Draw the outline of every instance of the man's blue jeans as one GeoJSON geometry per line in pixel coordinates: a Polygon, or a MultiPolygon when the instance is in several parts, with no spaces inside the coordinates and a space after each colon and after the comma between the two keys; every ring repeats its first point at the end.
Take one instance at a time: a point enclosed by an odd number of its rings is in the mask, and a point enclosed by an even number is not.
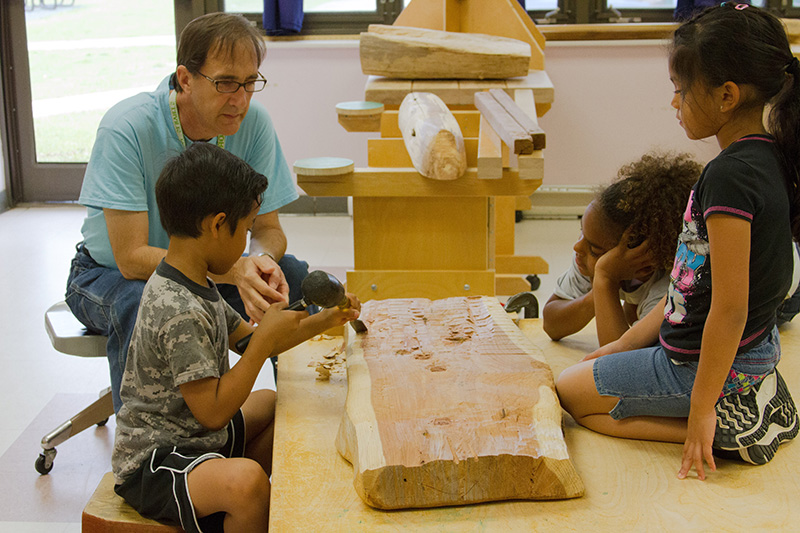
{"type": "MultiPolygon", "coordinates": [[[[90,330],[108,337],[106,348],[110,371],[112,394],[115,412],[121,407],[120,388],[129,346],[143,290],[146,282],[142,280],[127,280],[118,270],[101,266],[92,259],[80,242],[72,262],[67,284],[66,302],[76,317],[90,330]]],[[[308,264],[290,255],[284,255],[279,264],[284,273],[290,288],[289,302],[294,302],[303,297],[300,290],[301,282],[308,273],[308,264]]],[[[220,292],[229,304],[247,319],[242,302],[235,285],[218,285],[220,292]]]]}

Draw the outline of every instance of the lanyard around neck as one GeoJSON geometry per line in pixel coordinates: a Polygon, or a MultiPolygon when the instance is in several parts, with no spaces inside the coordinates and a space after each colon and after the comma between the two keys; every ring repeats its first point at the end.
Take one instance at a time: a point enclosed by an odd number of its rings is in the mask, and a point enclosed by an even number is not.
{"type": "MultiPolygon", "coordinates": [[[[177,106],[177,91],[174,90],[170,92],[169,99],[169,105],[174,128],[179,141],[184,149],[186,148],[186,143],[185,138],[179,118],[177,106]]],[[[225,144],[225,137],[222,135],[217,135],[217,145],[224,150],[225,144]]]]}

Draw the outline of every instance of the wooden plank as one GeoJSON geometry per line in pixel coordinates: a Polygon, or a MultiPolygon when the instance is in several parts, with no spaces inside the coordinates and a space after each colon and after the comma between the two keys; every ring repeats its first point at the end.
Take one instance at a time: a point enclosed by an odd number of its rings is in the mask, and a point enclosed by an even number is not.
{"type": "MultiPolygon", "coordinates": [[[[413,163],[402,138],[380,138],[376,139],[367,139],[367,146],[368,164],[370,167],[383,168],[400,168],[411,167],[413,163]]],[[[477,163],[478,138],[464,138],[464,144],[466,159],[466,163],[468,167],[475,167],[477,163]]]]}
{"type": "Polygon", "coordinates": [[[520,179],[537,179],[544,175],[544,157],[541,150],[536,150],[530,154],[521,154],[517,156],[517,167],[520,179]]]}
{"type": "Polygon", "coordinates": [[[549,265],[542,257],[536,256],[498,255],[495,256],[495,269],[498,274],[547,274],[549,271],[549,265]]]}
{"type": "MultiPolygon", "coordinates": [[[[587,489],[582,498],[548,502],[513,501],[465,506],[384,512],[367,506],[353,489],[353,467],[341,458],[334,445],[345,403],[347,386],[344,372],[336,371],[328,381],[317,381],[316,363],[340,349],[342,338],[309,341],[280,356],[270,519],[270,528],[282,532],[317,531],[321,529],[364,532],[405,530],[423,533],[493,531],[667,531],[702,532],[723,530],[734,515],[739,523],[757,523],[765,531],[793,531],[800,522],[800,507],[794,504],[794,496],[800,489],[800,446],[796,442],[782,445],[771,463],[757,467],[740,462],[717,459],[717,469],[702,483],[695,479],[679,480],[675,474],[680,463],[682,445],[614,438],[602,435],[577,425],[570,416],[564,416],[564,435],[572,460],[587,489]]],[[[576,334],[555,343],[543,332],[541,319],[520,319],[519,328],[542,351],[555,376],[598,347],[594,322],[576,334]]],[[[800,389],[800,357],[784,357],[778,366],[796,400],[800,389]]],[[[800,325],[791,322],[781,329],[781,343],[784,354],[800,353],[800,325]]]]}
{"type": "Polygon", "coordinates": [[[462,271],[434,270],[424,271],[361,270],[347,272],[347,286],[349,291],[356,295],[363,302],[375,299],[399,298],[415,296],[432,299],[436,299],[468,295],[494,295],[495,285],[495,274],[493,270],[479,271],[472,270],[462,271]]]}
{"type": "Polygon", "coordinates": [[[445,198],[436,197],[424,198],[372,198],[354,197],[353,204],[354,264],[356,270],[486,270],[488,266],[488,203],[485,198],[475,197],[445,198]]]}
{"type": "Polygon", "coordinates": [[[529,16],[516,0],[497,0],[490,2],[479,0],[467,0],[463,3],[461,19],[461,31],[486,33],[493,35],[501,35],[527,42],[531,47],[531,57],[529,65],[529,69],[545,69],[544,49],[545,40],[529,16]]]}
{"type": "Polygon", "coordinates": [[[535,150],[540,150],[545,148],[546,140],[545,132],[540,128],[536,117],[535,104],[532,90],[515,90],[515,98],[519,98],[528,109],[524,109],[517,104],[515,100],[510,97],[507,92],[499,89],[492,89],[489,92],[497,101],[512,117],[520,126],[524,130],[531,136],[535,150]]]}
{"type": "MultiPolygon", "coordinates": [[[[537,106],[551,104],[554,98],[554,88],[546,72],[541,70],[529,71],[527,76],[502,80],[463,80],[458,82],[458,91],[453,88],[451,80],[443,80],[439,82],[432,80],[430,84],[425,86],[425,91],[433,93],[440,97],[449,107],[466,105],[473,106],[475,92],[496,88],[512,90],[519,88],[532,88],[537,106]],[[442,89],[437,89],[437,83],[442,89]]],[[[383,103],[388,110],[391,106],[399,106],[406,94],[412,91],[413,84],[420,82],[409,80],[399,80],[376,76],[369,76],[365,85],[365,100],[383,103]]]]}
{"type": "Polygon", "coordinates": [[[479,179],[498,179],[502,178],[503,168],[502,159],[501,140],[497,134],[485,118],[481,117],[480,122],[480,135],[478,143],[477,172],[479,179]]]}
{"type": "Polygon", "coordinates": [[[453,180],[459,178],[467,168],[466,154],[464,146],[464,139],[457,121],[442,100],[432,93],[412,92],[405,97],[399,110],[398,121],[405,146],[413,164],[420,174],[431,179],[444,180],[453,180]]]}
{"type": "Polygon", "coordinates": [[[367,31],[360,34],[360,59],[363,74],[405,79],[499,79],[526,75],[531,63],[531,46],[525,42],[495,35],[486,35],[475,33],[463,33],[408,27],[371,24],[367,31]]]}
{"type": "Polygon", "coordinates": [[[328,177],[297,174],[297,184],[310,196],[418,197],[441,196],[445,197],[474,196],[486,197],[493,196],[528,196],[541,186],[541,179],[520,179],[518,171],[511,169],[503,169],[503,180],[482,180],[477,177],[477,168],[469,167],[462,177],[455,181],[445,182],[424,178],[414,168],[389,168],[385,169],[368,167],[370,168],[357,168],[351,173],[328,177]]]}
{"type": "Polygon", "coordinates": [[[475,105],[484,117],[507,146],[516,154],[528,154],[532,152],[534,148],[533,142],[530,136],[498,102],[489,92],[479,92],[475,94],[475,105]]]}
{"type": "MultiPolygon", "coordinates": [[[[463,135],[465,139],[470,138],[477,138],[479,134],[480,113],[476,110],[450,110],[458,123],[463,135]]],[[[383,112],[381,119],[381,138],[401,137],[402,134],[397,123],[398,115],[399,111],[393,110],[383,112]]],[[[415,88],[417,82],[414,83],[415,88]]]]}
{"type": "Polygon", "coordinates": [[[504,274],[496,274],[495,279],[495,294],[505,296],[512,296],[521,292],[527,292],[531,290],[530,284],[522,275],[504,274]]]}
{"type": "Polygon", "coordinates": [[[369,329],[368,335],[346,335],[348,391],[344,414],[336,442],[337,450],[353,465],[355,490],[367,504],[382,509],[422,508],[512,499],[562,499],[583,495],[583,485],[571,462],[561,430],[561,409],[555,393],[552,372],[540,354],[513,323],[495,298],[474,298],[369,300],[362,308],[361,317],[369,329]]]}
{"type": "Polygon", "coordinates": [[[516,202],[515,198],[508,196],[499,196],[494,199],[495,205],[495,225],[496,243],[495,256],[508,255],[514,255],[515,245],[514,239],[515,233],[515,208],[516,202]]]}

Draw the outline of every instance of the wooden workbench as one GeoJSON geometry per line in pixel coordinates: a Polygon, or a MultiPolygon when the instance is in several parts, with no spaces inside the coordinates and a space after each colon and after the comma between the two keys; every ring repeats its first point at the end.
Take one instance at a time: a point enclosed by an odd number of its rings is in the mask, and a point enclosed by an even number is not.
{"type": "MultiPolygon", "coordinates": [[[[380,511],[366,506],[354,491],[352,466],[337,453],[334,444],[346,396],[344,365],[336,362],[329,381],[316,381],[315,361],[325,361],[343,343],[339,337],[310,341],[280,356],[278,371],[278,396],[270,521],[271,531],[500,531],[737,531],[748,529],[764,531],[791,531],[800,527],[800,509],[795,500],[800,488],[800,443],[793,442],[783,445],[772,462],[761,467],[719,460],[717,472],[709,473],[707,481],[676,479],[681,450],[680,445],[619,439],[600,435],[580,427],[565,414],[565,438],[571,456],[587,490],[582,498],[560,501],[514,501],[422,510],[380,511]]],[[[550,341],[542,331],[540,320],[532,319],[521,322],[521,328],[542,350],[556,375],[596,347],[593,321],[585,330],[558,343],[550,341]]],[[[800,400],[800,324],[789,324],[782,332],[784,358],[779,367],[790,389],[800,400]]]]}

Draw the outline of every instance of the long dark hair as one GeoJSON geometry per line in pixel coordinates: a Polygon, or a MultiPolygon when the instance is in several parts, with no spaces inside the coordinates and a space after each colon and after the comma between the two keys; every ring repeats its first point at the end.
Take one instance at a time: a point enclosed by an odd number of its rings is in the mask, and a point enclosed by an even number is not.
{"type": "Polygon", "coordinates": [[[748,5],[725,2],[719,6],[708,8],[680,26],[674,33],[669,65],[678,82],[687,90],[694,90],[696,81],[703,83],[709,88],[718,87],[729,81],[741,85],[750,85],[756,95],[748,101],[741,102],[745,106],[771,106],[766,127],[775,138],[785,172],[786,183],[791,205],[791,224],[794,238],[800,241],[800,63],[792,54],[784,26],[779,19],[767,12],[748,5]]]}

